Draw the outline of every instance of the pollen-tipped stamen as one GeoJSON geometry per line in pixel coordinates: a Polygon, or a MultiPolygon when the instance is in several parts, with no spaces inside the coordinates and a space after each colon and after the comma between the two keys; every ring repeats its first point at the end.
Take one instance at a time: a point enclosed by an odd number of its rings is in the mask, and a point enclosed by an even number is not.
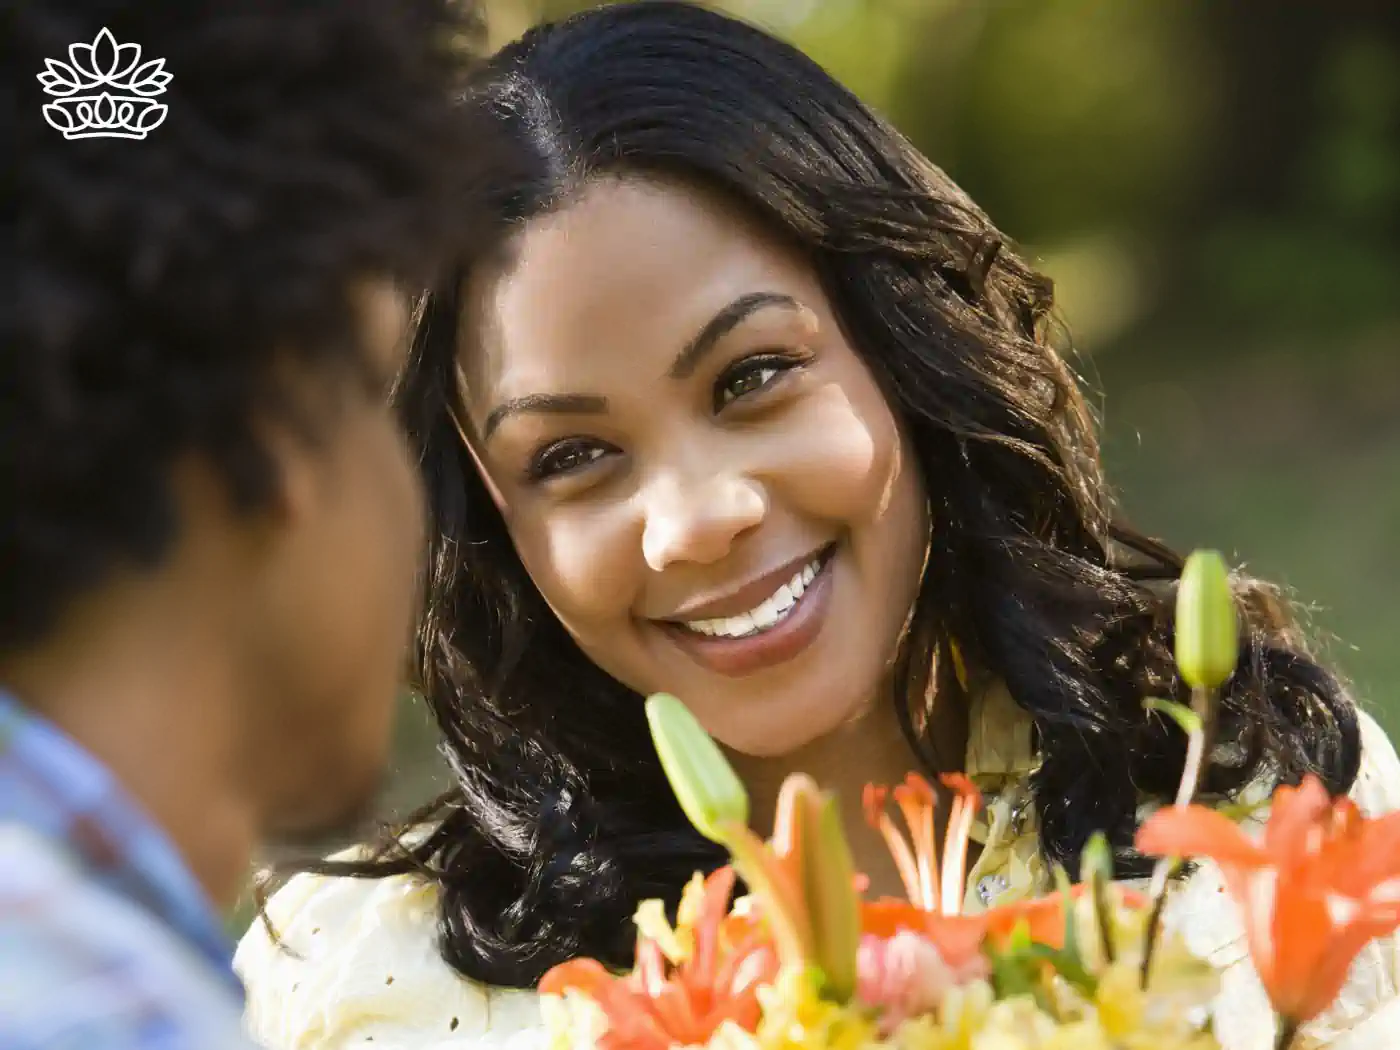
{"type": "Polygon", "coordinates": [[[939,871],[938,854],[934,832],[936,797],[932,788],[923,778],[911,773],[904,782],[893,790],[893,797],[903,816],[909,831],[918,874],[919,895],[915,898],[926,910],[936,910],[939,890],[938,883],[939,871]]]}
{"type": "Polygon", "coordinates": [[[867,824],[882,836],[892,856],[909,900],[919,906],[933,911],[932,901],[926,903],[921,899],[919,870],[915,855],[908,841],[895,825],[886,808],[889,795],[888,787],[866,784],[863,795],[863,808],[867,824]]]}
{"type": "Polygon", "coordinates": [[[978,790],[967,777],[961,774],[945,774],[939,778],[944,786],[952,789],[955,793],[945,837],[942,876],[942,912],[946,915],[956,915],[961,913],[968,850],[974,816],[980,805],[981,797],[978,790]]]}

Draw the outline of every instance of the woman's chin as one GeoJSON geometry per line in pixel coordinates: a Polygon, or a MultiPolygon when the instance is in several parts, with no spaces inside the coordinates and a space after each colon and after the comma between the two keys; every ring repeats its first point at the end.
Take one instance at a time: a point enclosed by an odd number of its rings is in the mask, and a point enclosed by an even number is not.
{"type": "Polygon", "coordinates": [[[855,691],[829,700],[804,693],[783,697],[769,696],[744,708],[707,719],[703,711],[696,711],[697,718],[731,755],[759,761],[773,761],[788,757],[797,757],[859,723],[870,708],[868,702],[853,703],[844,697],[860,694],[855,691]]]}

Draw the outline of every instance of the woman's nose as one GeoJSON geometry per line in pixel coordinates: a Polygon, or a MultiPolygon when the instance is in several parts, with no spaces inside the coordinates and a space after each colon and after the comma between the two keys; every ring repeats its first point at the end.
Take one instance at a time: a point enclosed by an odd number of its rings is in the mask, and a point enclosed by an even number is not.
{"type": "Polygon", "coordinates": [[[644,558],[652,571],[660,571],[674,562],[712,563],[725,557],[739,537],[762,522],[768,509],[767,497],[762,487],[751,479],[733,474],[725,476],[712,475],[707,481],[684,485],[671,480],[657,482],[648,494],[642,540],[644,558]]]}

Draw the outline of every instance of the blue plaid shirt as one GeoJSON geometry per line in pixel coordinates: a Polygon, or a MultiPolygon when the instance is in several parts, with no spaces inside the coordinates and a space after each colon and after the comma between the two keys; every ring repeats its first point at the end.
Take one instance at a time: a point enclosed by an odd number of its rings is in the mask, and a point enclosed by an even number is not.
{"type": "Polygon", "coordinates": [[[135,805],[106,770],[68,738],[0,691],[0,1050],[252,1050],[241,1031],[242,993],[217,913],[165,835],[135,805]]]}

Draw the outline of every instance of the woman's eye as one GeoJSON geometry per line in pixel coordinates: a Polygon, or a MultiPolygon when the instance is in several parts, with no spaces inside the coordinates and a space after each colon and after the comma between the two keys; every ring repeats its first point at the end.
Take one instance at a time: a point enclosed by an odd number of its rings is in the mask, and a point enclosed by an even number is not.
{"type": "Polygon", "coordinates": [[[735,400],[762,390],[782,375],[797,366],[799,362],[788,358],[769,355],[748,359],[727,370],[720,378],[716,386],[714,398],[714,411],[719,411],[735,400]]]}
{"type": "Polygon", "coordinates": [[[608,449],[598,444],[571,439],[554,443],[541,450],[531,461],[528,472],[530,479],[540,481],[581,470],[607,455],[608,449]]]}

